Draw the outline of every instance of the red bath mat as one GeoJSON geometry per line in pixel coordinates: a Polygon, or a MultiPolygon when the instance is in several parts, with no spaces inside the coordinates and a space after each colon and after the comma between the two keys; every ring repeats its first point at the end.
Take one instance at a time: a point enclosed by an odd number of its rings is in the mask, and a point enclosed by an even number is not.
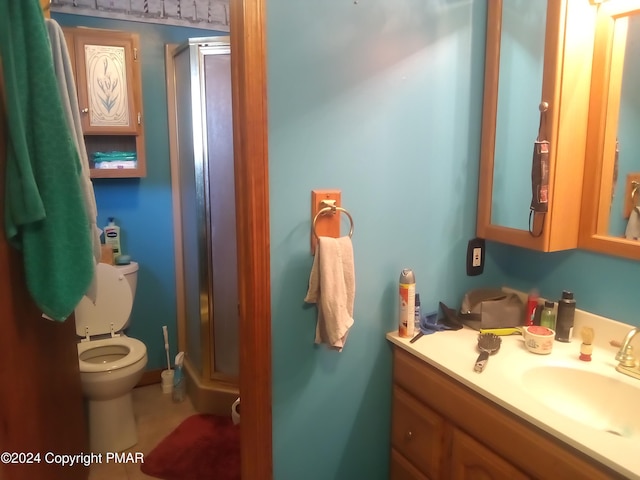
{"type": "Polygon", "coordinates": [[[171,433],[156,446],[145,458],[140,468],[143,473],[165,480],[200,480],[204,479],[227,480],[240,480],[240,427],[233,424],[231,418],[217,416],[205,414],[197,414],[186,419],[171,433]]]}

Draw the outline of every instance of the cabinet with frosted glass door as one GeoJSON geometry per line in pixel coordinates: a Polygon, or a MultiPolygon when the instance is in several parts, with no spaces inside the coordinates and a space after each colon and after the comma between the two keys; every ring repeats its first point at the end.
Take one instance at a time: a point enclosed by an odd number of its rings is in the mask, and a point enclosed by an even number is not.
{"type": "Polygon", "coordinates": [[[82,127],[93,178],[142,177],[146,174],[139,39],[137,34],[126,32],[78,27],[63,29],[74,67],[82,127]]]}

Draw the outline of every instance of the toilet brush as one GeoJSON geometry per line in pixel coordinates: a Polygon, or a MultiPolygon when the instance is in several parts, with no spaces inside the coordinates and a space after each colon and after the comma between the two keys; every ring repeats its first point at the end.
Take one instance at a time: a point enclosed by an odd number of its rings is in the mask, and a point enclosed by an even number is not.
{"type": "Polygon", "coordinates": [[[164,370],[161,372],[162,388],[163,393],[171,393],[173,386],[173,380],[174,372],[171,368],[169,353],[169,346],[167,329],[166,325],[162,327],[163,330],[164,342],[167,360],[167,370],[164,370]]]}

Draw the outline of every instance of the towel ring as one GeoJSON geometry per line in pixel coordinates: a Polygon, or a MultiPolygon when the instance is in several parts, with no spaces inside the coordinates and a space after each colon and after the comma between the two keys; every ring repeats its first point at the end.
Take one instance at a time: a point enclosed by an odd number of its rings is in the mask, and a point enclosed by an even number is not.
{"type": "Polygon", "coordinates": [[[345,209],[341,207],[333,206],[329,206],[321,209],[317,213],[313,219],[312,226],[313,233],[316,239],[320,238],[319,237],[316,232],[316,222],[319,217],[330,212],[333,214],[337,211],[345,213],[349,219],[350,223],[350,228],[348,236],[351,238],[353,234],[354,226],[354,222],[352,217],[349,212],[345,209]]]}
{"type": "Polygon", "coordinates": [[[631,194],[631,198],[633,206],[637,206],[636,205],[637,202],[635,198],[639,188],[640,188],[640,182],[634,180],[634,181],[631,182],[632,188],[631,194]]]}

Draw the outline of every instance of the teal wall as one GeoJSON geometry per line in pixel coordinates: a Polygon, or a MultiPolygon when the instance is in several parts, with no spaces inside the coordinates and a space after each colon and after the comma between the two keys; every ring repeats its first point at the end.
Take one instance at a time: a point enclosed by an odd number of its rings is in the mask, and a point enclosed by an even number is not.
{"type": "Polygon", "coordinates": [[[172,208],[164,50],[166,43],[180,43],[189,38],[225,34],[207,30],[168,26],[146,23],[111,20],[94,17],[55,13],[51,16],[61,25],[71,27],[79,26],[136,32],[140,35],[142,72],[143,106],[145,121],[147,176],[142,179],[93,179],[98,212],[98,225],[106,226],[108,217],[113,216],[121,229],[123,253],[131,255],[132,259],[140,264],[137,291],[130,324],[127,334],[144,342],[148,350],[148,369],[166,368],[166,362],[162,326],[167,325],[170,339],[172,363],[177,349],[175,275],[172,208]]]}
{"type": "Polygon", "coordinates": [[[562,252],[541,253],[491,242],[486,249],[490,264],[504,284],[525,291],[535,287],[539,289],[542,296],[555,300],[559,299],[563,290],[570,290],[574,292],[578,308],[632,325],[640,325],[640,316],[638,312],[638,262],[579,250],[562,252]]]}
{"type": "Polygon", "coordinates": [[[271,0],[267,1],[269,134],[273,364],[274,478],[278,480],[388,479],[391,378],[391,349],[384,334],[397,328],[397,292],[400,269],[410,266],[415,272],[423,309],[434,310],[439,300],[457,306],[465,289],[491,280],[490,266],[482,277],[466,277],[465,268],[466,247],[475,230],[478,168],[484,64],[485,2],[372,0],[323,2],[271,0]],[[343,351],[339,353],[313,344],[317,309],[303,305],[312,261],[309,251],[310,191],[325,188],[341,189],[343,206],[352,214],[356,226],[353,236],[356,277],[355,321],[343,351]]]}

